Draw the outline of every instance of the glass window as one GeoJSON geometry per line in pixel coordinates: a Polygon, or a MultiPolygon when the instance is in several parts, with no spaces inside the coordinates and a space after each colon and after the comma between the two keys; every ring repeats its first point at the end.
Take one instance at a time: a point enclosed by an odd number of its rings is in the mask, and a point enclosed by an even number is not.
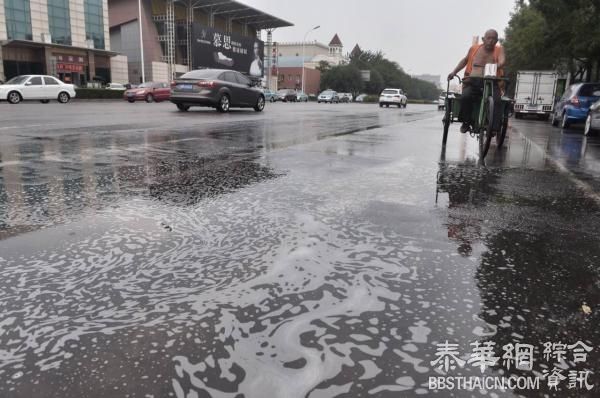
{"type": "Polygon", "coordinates": [[[68,45],[71,45],[70,13],[68,0],[48,0],[48,19],[50,32],[52,43],[68,45]]]}
{"type": "Polygon", "coordinates": [[[251,83],[250,79],[249,79],[240,73],[236,73],[235,75],[236,75],[238,83],[245,85],[250,85],[251,83]]]}
{"type": "Polygon", "coordinates": [[[93,40],[95,49],[105,49],[104,36],[103,13],[102,0],[84,0],[84,8],[86,32],[86,40],[93,40]]]}
{"type": "Polygon", "coordinates": [[[32,77],[29,81],[30,84],[33,85],[42,85],[42,78],[40,77],[32,77]]]}
{"type": "Polygon", "coordinates": [[[59,85],[59,83],[55,78],[51,77],[44,77],[44,81],[45,85],[59,85]]]}
{"type": "Polygon", "coordinates": [[[7,84],[13,84],[17,85],[22,84],[30,77],[28,76],[17,76],[4,83],[7,84]]]}
{"type": "Polygon", "coordinates": [[[30,5],[29,0],[5,0],[4,4],[6,25],[8,39],[19,40],[32,40],[31,19],[30,5]]]}
{"type": "Polygon", "coordinates": [[[225,80],[232,83],[238,83],[234,72],[225,72],[224,75],[225,78],[223,79],[225,80]]]}
{"type": "Polygon", "coordinates": [[[586,97],[592,96],[596,96],[600,95],[598,92],[600,91],[600,85],[598,84],[584,84],[581,88],[578,95],[586,97]]]}

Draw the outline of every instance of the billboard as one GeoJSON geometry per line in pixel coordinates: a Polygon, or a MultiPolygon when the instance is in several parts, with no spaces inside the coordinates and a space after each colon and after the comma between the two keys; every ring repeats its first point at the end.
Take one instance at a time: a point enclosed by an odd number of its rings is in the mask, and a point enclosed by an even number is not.
{"type": "Polygon", "coordinates": [[[207,27],[195,22],[192,26],[192,58],[193,68],[200,68],[204,67],[222,69],[228,69],[235,70],[254,77],[264,77],[264,43],[256,38],[248,37],[230,33],[226,33],[213,28],[207,27]]]}

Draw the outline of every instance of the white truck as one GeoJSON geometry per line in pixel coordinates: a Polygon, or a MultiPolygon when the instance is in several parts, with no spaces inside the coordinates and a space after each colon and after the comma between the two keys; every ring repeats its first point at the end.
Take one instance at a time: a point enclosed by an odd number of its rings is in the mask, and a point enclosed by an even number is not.
{"type": "Polygon", "coordinates": [[[562,78],[558,72],[554,71],[518,71],[517,78],[515,96],[515,104],[514,109],[516,118],[520,118],[526,114],[536,115],[547,120],[553,111],[558,81],[562,78]]]}

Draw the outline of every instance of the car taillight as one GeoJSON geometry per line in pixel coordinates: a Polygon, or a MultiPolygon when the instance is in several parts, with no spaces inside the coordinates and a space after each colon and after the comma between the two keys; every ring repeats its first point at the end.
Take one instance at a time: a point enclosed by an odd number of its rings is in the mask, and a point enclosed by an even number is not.
{"type": "Polygon", "coordinates": [[[570,103],[576,107],[579,107],[580,105],[580,101],[578,97],[576,96],[574,96],[570,101],[570,103]]]}
{"type": "Polygon", "coordinates": [[[206,87],[211,88],[215,86],[215,82],[213,81],[198,81],[197,84],[200,87],[206,87]]]}
{"type": "Polygon", "coordinates": [[[175,88],[177,84],[175,81],[171,81],[170,86],[172,87],[170,88],[175,88]]]}

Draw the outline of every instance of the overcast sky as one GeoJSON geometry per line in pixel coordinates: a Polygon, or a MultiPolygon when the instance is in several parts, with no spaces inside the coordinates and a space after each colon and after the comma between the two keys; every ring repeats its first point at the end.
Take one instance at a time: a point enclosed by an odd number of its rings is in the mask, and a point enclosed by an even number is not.
{"type": "Polygon", "coordinates": [[[432,74],[447,75],[467,52],[474,34],[481,36],[489,28],[496,28],[503,37],[515,0],[311,0],[240,0],[244,3],[292,23],[293,27],[275,29],[273,36],[273,41],[301,41],[306,31],[319,24],[319,29],[309,34],[307,41],[316,40],[327,45],[334,34],[338,34],[344,46],[344,52],[350,52],[356,43],[364,50],[382,50],[388,58],[397,62],[410,74],[432,74]]]}

